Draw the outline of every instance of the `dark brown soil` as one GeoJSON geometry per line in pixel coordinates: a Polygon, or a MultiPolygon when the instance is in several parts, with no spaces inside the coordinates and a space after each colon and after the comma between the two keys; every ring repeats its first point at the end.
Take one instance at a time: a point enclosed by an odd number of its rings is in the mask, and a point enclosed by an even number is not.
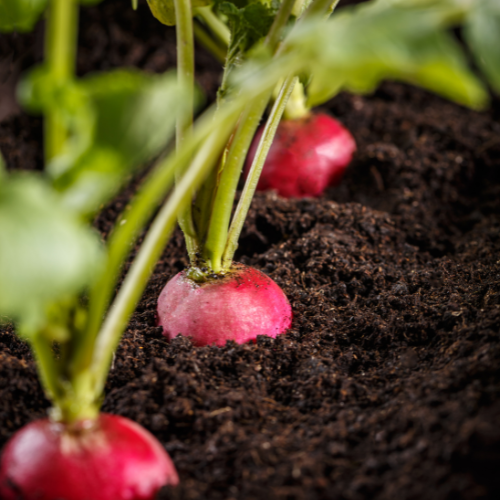
{"type": "MultiPolygon", "coordinates": [[[[256,345],[194,348],[186,338],[167,343],[155,325],[155,301],[164,283],[187,264],[181,236],[177,231],[164,254],[120,346],[108,384],[104,410],[130,417],[154,432],[172,456],[183,482],[175,491],[163,492],[161,499],[270,499],[293,500],[340,499],[500,499],[500,152],[500,105],[497,100],[488,112],[476,113],[405,85],[389,83],[367,98],[341,94],[327,107],[351,129],[360,148],[344,183],[319,200],[285,200],[270,194],[257,196],[240,245],[239,259],[266,272],[282,286],[293,305],[293,330],[277,339],[260,338],[256,345]]],[[[159,72],[174,64],[171,32],[152,21],[142,5],[138,17],[117,0],[84,11],[79,72],[131,64],[159,72]]],[[[0,330],[0,446],[22,425],[45,414],[48,404],[42,393],[28,348],[14,336],[10,326],[0,330]]],[[[0,144],[10,168],[41,168],[41,121],[16,113],[0,124],[0,144]]],[[[208,95],[212,95],[218,79],[216,63],[203,53],[199,70],[208,95]]],[[[105,235],[129,195],[130,189],[109,206],[95,222],[105,235]]],[[[28,36],[7,39],[29,51],[28,36]]]]}

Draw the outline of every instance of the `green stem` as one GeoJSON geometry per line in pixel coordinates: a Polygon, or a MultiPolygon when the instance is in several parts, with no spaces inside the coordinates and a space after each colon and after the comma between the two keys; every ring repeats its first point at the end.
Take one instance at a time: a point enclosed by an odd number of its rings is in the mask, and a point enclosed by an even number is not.
{"type": "Polygon", "coordinates": [[[60,374],[57,365],[57,361],[54,359],[51,342],[47,340],[41,333],[35,336],[29,341],[37,361],[37,368],[40,375],[40,379],[49,399],[58,407],[60,402],[64,396],[64,392],[62,389],[60,382],[60,374]]]}
{"type": "MultiPolygon", "coordinates": [[[[177,122],[176,139],[177,150],[180,147],[186,134],[190,133],[193,121],[194,99],[194,46],[192,12],[190,0],[174,0],[176,19],[177,53],[177,59],[178,79],[180,87],[185,89],[188,113],[179,117],[177,122]]],[[[186,205],[185,210],[179,213],[178,219],[179,225],[184,234],[185,240],[190,262],[194,265],[199,254],[199,246],[198,239],[194,225],[192,216],[191,205],[186,205]]],[[[182,171],[176,171],[176,180],[181,177],[182,171]]]]}
{"type": "Polygon", "coordinates": [[[298,77],[289,77],[285,81],[271,111],[261,138],[238,204],[230,227],[227,242],[222,261],[222,267],[226,269],[230,268],[236,250],[238,246],[238,241],[252,200],[257,186],[260,175],[280,121],[283,114],[292,91],[298,81],[298,77]]]}
{"type": "Polygon", "coordinates": [[[222,105],[225,99],[228,87],[229,76],[234,66],[233,62],[235,59],[235,57],[239,50],[239,43],[237,39],[231,40],[231,42],[226,53],[226,57],[225,64],[222,76],[221,81],[217,94],[217,103],[219,106],[222,105]]]}
{"type": "Polygon", "coordinates": [[[307,117],[311,112],[309,108],[306,103],[307,102],[303,84],[299,81],[297,81],[293,88],[287,103],[285,110],[283,114],[284,119],[289,120],[297,120],[301,118],[307,117]]]}
{"type": "MultiPolygon", "coordinates": [[[[222,259],[227,243],[229,224],[235,195],[242,168],[250,146],[260,121],[271,96],[270,93],[266,93],[256,100],[250,103],[241,118],[240,123],[230,148],[213,204],[203,256],[213,272],[218,273],[228,270],[223,264],[222,259]]],[[[274,53],[279,43],[282,31],[289,19],[295,0],[284,0],[266,38],[266,44],[274,53]]]]}
{"type": "Polygon", "coordinates": [[[270,98],[270,92],[266,94],[248,105],[240,120],[240,124],[230,147],[226,162],[224,166],[214,201],[206,240],[204,248],[204,258],[211,269],[215,274],[226,270],[222,268],[222,256],[226,245],[229,225],[235,194],[243,165],[256,130],[270,98]]]}
{"type": "Polygon", "coordinates": [[[65,376],[62,363],[55,359],[52,348],[52,342],[41,332],[29,341],[34,353],[41,382],[46,392],[47,396],[53,404],[51,411],[51,416],[54,420],[70,424],[76,421],[94,419],[99,415],[99,406],[91,384],[91,372],[83,372],[70,379],[65,376]]]}
{"type": "Polygon", "coordinates": [[[127,275],[108,315],[97,340],[93,364],[95,379],[95,390],[97,395],[102,392],[113,353],[116,348],[130,316],[139,300],[154,269],[155,264],[160,256],[173,229],[178,211],[190,202],[192,190],[198,186],[217,160],[234,126],[237,115],[236,113],[221,124],[205,141],[169,199],[159,213],[152,225],[127,275]]]}
{"type": "Polygon", "coordinates": [[[219,62],[224,63],[226,58],[227,49],[222,48],[218,43],[214,41],[206,31],[202,28],[198,22],[195,22],[193,28],[195,37],[199,44],[209,51],[219,62]]]}
{"type": "Polygon", "coordinates": [[[89,367],[93,358],[95,340],[101,326],[123,264],[139,234],[155,209],[160,203],[165,194],[172,186],[174,182],[176,168],[183,160],[187,162],[186,154],[174,161],[170,158],[166,161],[161,162],[147,179],[130,205],[128,205],[113,230],[108,241],[108,256],[105,271],[91,290],[89,304],[89,318],[85,334],[81,336],[80,340],[74,351],[71,373],[75,375],[89,367]]]}
{"type": "Polygon", "coordinates": [[[184,89],[185,94],[186,108],[190,111],[179,116],[177,123],[176,143],[178,149],[183,141],[184,135],[189,132],[193,122],[194,96],[194,40],[193,35],[192,12],[190,0],[174,0],[176,19],[177,59],[177,71],[179,86],[184,89]]]}
{"type": "Polygon", "coordinates": [[[339,2],[339,0],[314,0],[310,5],[303,15],[301,16],[300,20],[307,19],[311,17],[323,15],[329,16],[333,11],[339,2]]]}
{"type": "MultiPolygon", "coordinates": [[[[192,209],[190,203],[184,207],[183,211],[178,214],[178,223],[184,235],[186,247],[191,265],[196,265],[200,254],[200,247],[197,233],[194,224],[192,214],[192,209]]],[[[193,193],[191,193],[191,200],[193,197],[193,193]]]]}
{"type": "Polygon", "coordinates": [[[328,9],[326,14],[328,18],[331,15],[337,6],[340,0],[333,0],[330,5],[328,9]]]}
{"type": "Polygon", "coordinates": [[[69,424],[78,421],[96,419],[99,413],[100,402],[94,391],[93,380],[93,374],[89,369],[79,373],[75,376],[71,378],[71,383],[66,383],[66,396],[62,401],[58,409],[59,411],[58,420],[62,421],[69,424]]]}
{"type": "Polygon", "coordinates": [[[201,18],[207,26],[214,34],[221,43],[227,48],[230,42],[230,32],[228,28],[224,22],[220,20],[218,16],[214,13],[211,6],[207,6],[195,9],[195,14],[201,18]]]}
{"type": "Polygon", "coordinates": [[[286,26],[296,0],[283,0],[279,10],[274,21],[266,38],[266,44],[271,50],[273,52],[275,51],[280,41],[283,32],[283,28],[286,26]]]}
{"type": "MultiPolygon", "coordinates": [[[[193,208],[193,213],[197,230],[201,244],[203,245],[205,241],[209,225],[215,193],[217,189],[219,173],[219,168],[217,167],[210,172],[197,193],[193,208]]],[[[220,166],[222,160],[218,161],[220,166]]]]}
{"type": "MultiPolygon", "coordinates": [[[[48,18],[46,32],[46,57],[47,65],[52,75],[52,80],[57,85],[62,85],[73,76],[75,68],[77,34],[78,16],[78,4],[76,0],[51,0],[48,12],[48,18]]],[[[60,110],[54,109],[47,113],[45,125],[45,152],[46,162],[61,153],[63,147],[67,137],[67,131],[62,118],[60,110]]]]}

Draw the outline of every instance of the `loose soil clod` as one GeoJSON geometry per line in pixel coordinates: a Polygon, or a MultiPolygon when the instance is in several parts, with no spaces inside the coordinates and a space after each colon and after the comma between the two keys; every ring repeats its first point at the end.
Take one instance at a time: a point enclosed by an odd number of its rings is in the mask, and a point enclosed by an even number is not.
{"type": "MultiPolygon", "coordinates": [[[[339,95],[328,108],[354,133],[359,150],[343,184],[319,200],[285,200],[269,194],[256,197],[236,258],[268,273],[284,290],[293,306],[294,320],[291,332],[276,339],[260,338],[256,345],[194,348],[184,337],[168,343],[155,326],[156,299],[165,282],[188,264],[177,232],[164,254],[119,349],[109,378],[103,410],[131,418],[155,433],[175,461],[182,483],[175,491],[163,491],[161,499],[278,499],[282,500],[359,499],[496,499],[500,497],[500,342],[500,129],[498,100],[486,114],[473,112],[407,86],[386,83],[371,97],[339,95]]],[[[160,55],[170,53],[164,42],[163,27],[121,12],[122,2],[109,1],[83,15],[81,71],[128,62],[161,70],[174,61],[159,63],[160,55]],[[104,61],[93,49],[95,36],[106,50],[111,59],[104,61]],[[143,29],[152,36],[144,43],[137,32],[143,29]]],[[[0,447],[17,428],[43,415],[47,405],[36,378],[32,359],[25,345],[5,326],[0,329],[0,447]]],[[[0,139],[7,161],[21,168],[37,168],[33,143],[38,139],[40,121],[16,115],[0,125],[0,139]],[[20,122],[30,124],[26,135],[15,134],[20,122]],[[19,164],[25,150],[30,165],[19,164]]],[[[124,193],[97,219],[96,226],[105,234],[130,193],[124,193]]],[[[206,71],[203,82],[216,81],[217,73],[206,71]]]]}

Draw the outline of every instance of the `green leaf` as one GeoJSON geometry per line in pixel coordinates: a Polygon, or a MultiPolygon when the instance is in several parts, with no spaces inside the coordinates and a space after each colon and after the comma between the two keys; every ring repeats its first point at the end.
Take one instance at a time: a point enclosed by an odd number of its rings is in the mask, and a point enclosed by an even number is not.
{"type": "Polygon", "coordinates": [[[489,99],[488,94],[482,83],[469,69],[466,58],[461,48],[452,36],[446,32],[441,32],[432,35],[418,42],[413,46],[414,68],[405,68],[395,74],[394,78],[418,85],[456,102],[477,109],[483,109],[487,104],[489,99]]]}
{"type": "MultiPolygon", "coordinates": [[[[57,178],[54,184],[61,193],[62,201],[65,206],[78,213],[91,216],[97,210],[107,201],[113,197],[122,185],[127,172],[123,158],[116,150],[96,147],[90,148],[77,160],[72,168],[63,175],[57,178]]],[[[56,161],[51,165],[53,173],[60,168],[61,162],[56,161]]],[[[63,157],[61,161],[67,159],[63,157]]]]}
{"type": "Polygon", "coordinates": [[[267,34],[273,22],[277,12],[277,6],[272,4],[268,5],[264,3],[254,2],[241,7],[235,2],[222,1],[218,5],[218,10],[228,17],[228,23],[231,33],[231,43],[230,52],[235,50],[236,46],[241,52],[245,52],[250,48],[259,40],[267,34]]]}
{"type": "Polygon", "coordinates": [[[103,253],[97,234],[83,225],[63,207],[57,194],[40,178],[34,175],[10,176],[0,187],[0,315],[9,317],[19,322],[24,332],[34,332],[42,326],[55,302],[73,298],[92,283],[102,267],[103,253]]]}
{"type": "Polygon", "coordinates": [[[168,26],[174,26],[176,23],[175,8],[173,0],[147,0],[149,6],[152,13],[154,17],[164,24],[168,26]]]}
{"type": "Polygon", "coordinates": [[[321,104],[342,89],[358,92],[371,92],[383,78],[397,79],[425,87],[473,108],[481,108],[488,103],[488,94],[482,83],[468,68],[466,59],[457,43],[442,27],[446,26],[441,9],[415,8],[397,8],[388,0],[384,0],[366,4],[355,9],[344,8],[328,21],[321,19],[310,19],[295,26],[284,41],[279,56],[271,58],[259,44],[247,55],[248,61],[230,75],[230,83],[242,92],[249,92],[264,85],[275,85],[284,74],[312,74],[312,81],[308,88],[309,105],[321,104]]]}
{"type": "Polygon", "coordinates": [[[323,103],[342,89],[358,92],[370,92],[384,79],[396,79],[419,85],[456,101],[474,108],[484,107],[488,100],[488,95],[483,85],[468,68],[465,56],[450,35],[442,29],[442,10],[431,8],[399,8],[384,0],[353,9],[348,9],[332,18],[327,24],[328,28],[313,31],[294,34],[297,38],[290,50],[302,52],[313,50],[308,56],[303,53],[302,57],[309,57],[311,61],[312,82],[308,89],[308,104],[312,106],[323,103]],[[317,47],[324,47],[319,52],[317,47]]]}
{"type": "Polygon", "coordinates": [[[147,75],[143,73],[132,71],[119,70],[85,79],[82,84],[97,113],[95,136],[95,146],[116,149],[130,166],[137,166],[157,154],[171,137],[175,123],[178,110],[182,108],[182,91],[178,86],[176,75],[172,73],[158,76],[147,75]]]}
{"type": "Polygon", "coordinates": [[[94,76],[86,79],[80,84],[87,97],[89,109],[93,110],[93,124],[90,145],[74,162],[68,154],[67,168],[60,168],[64,161],[59,160],[49,167],[57,189],[62,192],[65,203],[80,212],[92,212],[114,195],[128,175],[160,152],[171,139],[174,131],[177,113],[184,111],[183,92],[178,86],[175,75],[151,76],[137,72],[120,70],[111,73],[94,76]]]}
{"type": "Polygon", "coordinates": [[[309,6],[311,4],[312,0],[296,0],[292,11],[292,15],[296,17],[294,18],[299,18],[306,10],[309,6]]]}
{"type": "Polygon", "coordinates": [[[227,23],[231,34],[229,47],[227,52],[225,74],[222,84],[218,91],[218,98],[221,102],[231,90],[226,83],[231,80],[233,71],[240,66],[248,58],[253,58],[255,53],[260,51],[263,38],[267,35],[276,15],[279,5],[277,2],[255,2],[244,0],[234,0],[232,1],[219,1],[216,5],[219,12],[227,18],[227,23]]]}
{"type": "Polygon", "coordinates": [[[136,71],[119,70],[86,78],[76,82],[64,82],[58,85],[51,80],[50,72],[41,67],[29,73],[19,88],[20,101],[32,111],[44,112],[53,109],[59,109],[70,135],[62,154],[48,165],[47,170],[67,206],[83,214],[92,214],[116,193],[126,177],[165,148],[172,137],[178,112],[186,112],[182,92],[174,74],[149,75],[136,71]]]}
{"type": "MultiPolygon", "coordinates": [[[[147,0],[148,4],[153,15],[157,19],[164,24],[169,26],[173,26],[176,24],[175,5],[174,0],[147,0]]],[[[191,5],[193,10],[198,7],[210,5],[211,1],[209,0],[191,0],[191,5]]]]}
{"type": "Polygon", "coordinates": [[[384,8],[388,8],[409,9],[413,10],[418,9],[424,9],[429,12],[439,15],[442,21],[447,25],[454,24],[461,24],[470,9],[478,0],[377,0],[377,3],[384,8]]]}
{"type": "Polygon", "coordinates": [[[470,13],[465,23],[464,32],[465,37],[474,55],[478,65],[485,75],[496,92],[500,93],[500,2],[497,0],[484,0],[474,2],[470,13]]]}
{"type": "Polygon", "coordinates": [[[47,6],[47,0],[0,0],[0,32],[5,32],[18,31],[23,32],[30,31],[38,20],[41,14],[47,6]]]}

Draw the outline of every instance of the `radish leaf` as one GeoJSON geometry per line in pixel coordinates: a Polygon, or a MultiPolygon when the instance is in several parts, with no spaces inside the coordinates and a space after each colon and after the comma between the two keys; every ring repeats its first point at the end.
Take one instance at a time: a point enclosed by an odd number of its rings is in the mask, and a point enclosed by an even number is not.
{"type": "Polygon", "coordinates": [[[231,33],[226,62],[225,78],[218,92],[219,99],[223,98],[229,90],[226,85],[226,80],[230,80],[232,71],[241,65],[246,60],[246,56],[254,56],[249,53],[254,47],[258,47],[258,41],[267,35],[277,12],[278,5],[272,3],[269,6],[263,3],[255,2],[249,2],[242,0],[241,2],[235,1],[234,2],[224,1],[218,3],[217,8],[223,15],[227,16],[229,29],[231,33]]]}
{"type": "Polygon", "coordinates": [[[476,59],[477,63],[488,79],[495,91],[500,93],[500,3],[496,0],[482,0],[473,3],[473,7],[466,21],[464,33],[467,41],[476,59]]]}
{"type": "Polygon", "coordinates": [[[8,177],[0,186],[0,286],[0,314],[16,320],[23,326],[23,331],[34,331],[43,324],[49,307],[55,302],[73,297],[91,284],[102,265],[103,253],[98,237],[92,230],[84,226],[62,206],[58,195],[39,177],[32,175],[8,177]]]}
{"type": "Polygon", "coordinates": [[[245,52],[257,42],[258,40],[267,35],[277,12],[277,7],[269,6],[259,2],[249,3],[243,7],[239,7],[234,3],[225,1],[218,4],[218,10],[228,17],[228,22],[231,33],[231,45],[230,50],[234,50],[237,47],[241,52],[245,52]]]}
{"type": "Polygon", "coordinates": [[[172,73],[161,76],[151,76],[131,71],[116,71],[111,73],[94,76],[83,80],[82,84],[96,112],[95,145],[115,149],[131,167],[137,166],[158,153],[164,147],[171,136],[178,110],[182,109],[182,92],[178,86],[176,76],[172,73]]]}
{"type": "Polygon", "coordinates": [[[47,4],[47,0],[0,0],[0,32],[22,31],[20,32],[30,31],[38,20],[40,16],[47,4]]]}
{"type": "Polygon", "coordinates": [[[465,56],[450,35],[441,28],[444,10],[417,8],[399,8],[384,1],[348,10],[333,17],[329,24],[329,29],[312,32],[299,42],[298,37],[296,44],[298,50],[305,50],[315,44],[325,48],[322,52],[315,49],[315,54],[311,54],[313,78],[308,90],[308,104],[314,106],[326,101],[342,89],[358,92],[368,92],[374,90],[381,80],[389,78],[396,79],[419,85],[473,108],[481,108],[486,104],[488,97],[484,87],[468,68],[465,56]]]}
{"type": "Polygon", "coordinates": [[[71,133],[63,152],[47,166],[47,171],[53,180],[55,188],[62,193],[64,203],[79,212],[90,215],[117,192],[125,177],[165,148],[173,133],[177,114],[183,107],[182,91],[178,85],[175,75],[150,76],[136,71],[121,70],[89,77],[76,82],[70,82],[58,86],[51,81],[50,73],[40,67],[31,73],[21,86],[19,94],[24,105],[33,111],[42,111],[56,108],[61,110],[67,126],[71,133]]]}

